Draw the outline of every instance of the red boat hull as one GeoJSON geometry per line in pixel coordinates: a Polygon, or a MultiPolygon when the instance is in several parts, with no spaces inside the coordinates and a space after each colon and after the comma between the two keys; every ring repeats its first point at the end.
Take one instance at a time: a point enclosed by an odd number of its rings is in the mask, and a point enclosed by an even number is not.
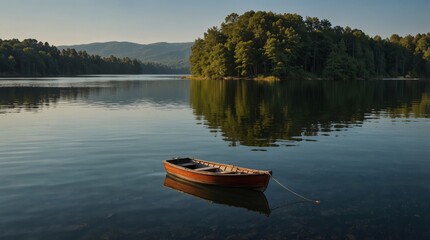
{"type": "Polygon", "coordinates": [[[164,166],[167,173],[172,175],[189,181],[206,184],[223,186],[234,187],[246,188],[264,192],[268,184],[270,177],[269,172],[263,173],[241,174],[221,174],[214,172],[196,171],[192,169],[188,169],[171,163],[167,161],[163,161],[164,166]]]}

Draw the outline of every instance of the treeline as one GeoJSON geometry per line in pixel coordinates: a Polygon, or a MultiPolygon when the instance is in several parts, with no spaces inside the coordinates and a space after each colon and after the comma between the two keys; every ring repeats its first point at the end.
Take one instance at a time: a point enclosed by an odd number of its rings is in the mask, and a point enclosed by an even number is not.
{"type": "Polygon", "coordinates": [[[156,63],[143,63],[137,59],[123,58],[119,58],[114,56],[106,57],[101,57],[97,55],[91,55],[84,51],[77,51],[74,49],[66,49],[60,50],[46,42],[40,42],[34,39],[26,39],[20,42],[18,39],[6,40],[0,39],[0,76],[38,76],[61,75],[101,74],[136,74],[147,73],[151,74],[164,73],[182,73],[187,72],[187,69],[179,69],[170,67],[156,63]]]}
{"type": "Polygon", "coordinates": [[[240,16],[235,13],[228,15],[220,28],[216,27],[211,28],[204,34],[204,38],[195,40],[190,59],[191,63],[191,72],[194,76],[209,78],[273,76],[284,78],[322,77],[333,79],[349,79],[383,77],[430,77],[430,33],[413,36],[409,35],[402,37],[396,34],[387,39],[383,39],[379,36],[370,37],[360,30],[337,26],[333,27],[329,20],[320,20],[315,17],[307,17],[303,19],[300,15],[287,13],[282,14],[260,11],[249,11],[240,16]]]}

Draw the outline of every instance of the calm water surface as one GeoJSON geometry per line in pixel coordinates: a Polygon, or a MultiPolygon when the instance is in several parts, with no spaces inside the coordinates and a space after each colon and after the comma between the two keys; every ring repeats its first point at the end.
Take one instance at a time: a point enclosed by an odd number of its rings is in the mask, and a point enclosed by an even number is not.
{"type": "Polygon", "coordinates": [[[344,82],[308,81],[280,83],[241,81],[191,81],[178,79],[173,76],[127,75],[32,79],[0,79],[0,239],[280,239],[430,239],[430,82],[416,81],[352,81],[344,82]],[[223,189],[192,185],[167,178],[160,160],[177,156],[190,156],[253,168],[273,170],[275,177],[287,186],[308,197],[321,200],[321,205],[305,202],[284,190],[272,180],[264,195],[246,191],[236,193],[223,189]]]}

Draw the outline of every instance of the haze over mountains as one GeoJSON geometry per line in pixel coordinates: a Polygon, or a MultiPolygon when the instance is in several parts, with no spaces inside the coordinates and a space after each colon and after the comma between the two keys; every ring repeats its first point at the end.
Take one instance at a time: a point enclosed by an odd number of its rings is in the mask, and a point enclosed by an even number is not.
{"type": "Polygon", "coordinates": [[[111,42],[69,45],[58,46],[58,49],[74,48],[77,51],[85,51],[90,54],[94,54],[106,57],[113,55],[119,57],[127,57],[140,60],[143,62],[155,62],[167,65],[176,68],[189,68],[189,57],[191,53],[191,47],[194,42],[172,43],[161,42],[149,44],[141,44],[129,42],[121,42],[111,41],[111,42]]]}

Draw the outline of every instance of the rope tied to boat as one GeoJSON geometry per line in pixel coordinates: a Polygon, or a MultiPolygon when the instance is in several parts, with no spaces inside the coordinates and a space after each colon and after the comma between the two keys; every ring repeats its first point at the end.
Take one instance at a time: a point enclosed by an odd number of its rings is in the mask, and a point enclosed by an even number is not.
{"type": "Polygon", "coordinates": [[[318,200],[313,200],[303,196],[304,195],[301,195],[292,190],[285,186],[281,183],[275,178],[273,176],[270,172],[269,175],[276,183],[277,183],[283,188],[289,192],[307,201],[317,203],[315,204],[319,204],[321,202],[318,200]]]}

